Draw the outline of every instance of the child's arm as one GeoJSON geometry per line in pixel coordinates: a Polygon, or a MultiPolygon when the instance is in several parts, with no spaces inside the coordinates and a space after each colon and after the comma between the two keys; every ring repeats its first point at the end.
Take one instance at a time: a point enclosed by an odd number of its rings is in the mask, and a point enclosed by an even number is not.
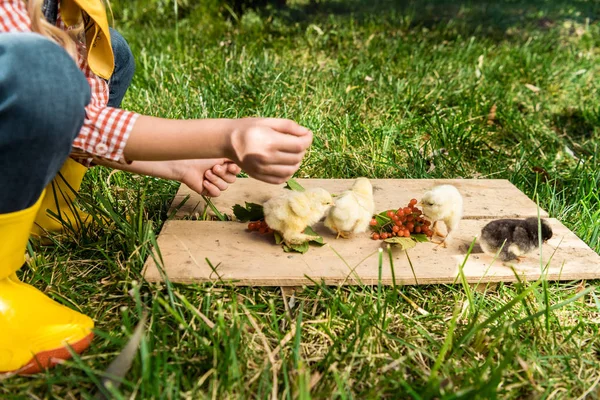
{"type": "Polygon", "coordinates": [[[284,182],[292,176],[299,167],[303,157],[312,140],[312,133],[307,129],[290,120],[269,118],[182,120],[173,120],[144,116],[140,116],[135,123],[124,148],[124,156],[129,161],[150,161],[219,158],[228,158],[238,165],[252,177],[270,183],[279,184],[284,182]]]}
{"type": "Polygon", "coordinates": [[[241,171],[239,167],[226,159],[177,160],[169,161],[135,161],[129,164],[124,164],[104,159],[96,159],[97,164],[112,168],[143,175],[178,181],[185,184],[193,190],[200,194],[212,197],[218,197],[228,186],[236,181],[236,177],[241,171]]]}
{"type": "MultiPolygon", "coordinates": [[[[91,72],[84,63],[80,63],[92,90],[92,98],[87,107],[83,125],[73,144],[74,149],[96,158],[103,158],[106,162],[145,161],[217,158],[228,158],[241,167],[252,177],[270,183],[279,184],[290,178],[299,167],[306,150],[312,142],[312,132],[290,120],[253,118],[230,120],[171,120],[149,117],[107,106],[103,95],[108,92],[107,83],[91,72]]],[[[31,23],[24,2],[20,0],[0,0],[0,32],[25,32],[31,30],[31,23]]]]}

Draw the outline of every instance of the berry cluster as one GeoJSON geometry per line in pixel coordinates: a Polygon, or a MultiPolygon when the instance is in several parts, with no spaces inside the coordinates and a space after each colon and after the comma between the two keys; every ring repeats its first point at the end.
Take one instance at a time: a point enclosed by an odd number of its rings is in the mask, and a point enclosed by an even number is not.
{"type": "Polygon", "coordinates": [[[262,221],[250,222],[248,225],[248,230],[252,232],[252,231],[256,231],[260,233],[260,234],[273,233],[274,231],[270,228],[269,228],[267,224],[264,220],[260,220],[262,221]]]}
{"type": "Polygon", "coordinates": [[[370,222],[371,229],[374,231],[371,236],[373,240],[384,240],[393,237],[410,237],[411,233],[424,234],[428,237],[432,236],[433,232],[430,228],[431,222],[423,218],[421,210],[416,207],[417,199],[411,199],[407,206],[403,208],[402,207],[395,211],[390,210],[385,213],[386,217],[385,222],[381,224],[377,219],[373,218],[370,222]]]}

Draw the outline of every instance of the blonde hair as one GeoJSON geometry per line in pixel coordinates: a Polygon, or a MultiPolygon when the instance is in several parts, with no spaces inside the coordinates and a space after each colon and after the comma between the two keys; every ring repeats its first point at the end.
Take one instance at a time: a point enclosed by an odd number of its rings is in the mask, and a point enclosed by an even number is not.
{"type": "Polygon", "coordinates": [[[81,20],[76,24],[69,28],[69,31],[65,31],[47,22],[43,14],[42,9],[44,0],[27,0],[28,11],[31,21],[31,25],[32,31],[47,37],[53,40],[65,49],[73,59],[77,60],[78,54],[76,43],[77,38],[83,33],[83,24],[81,20]]]}

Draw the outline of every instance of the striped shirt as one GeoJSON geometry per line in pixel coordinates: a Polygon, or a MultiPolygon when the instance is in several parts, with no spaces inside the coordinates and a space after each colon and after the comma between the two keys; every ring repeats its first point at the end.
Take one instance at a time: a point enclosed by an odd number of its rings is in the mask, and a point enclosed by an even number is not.
{"type": "MultiPolygon", "coordinates": [[[[77,43],[79,53],[78,66],[85,76],[91,88],[91,100],[86,109],[86,114],[82,128],[73,143],[71,157],[85,164],[90,165],[94,158],[102,158],[122,163],[126,162],[123,154],[125,145],[135,122],[139,114],[112,107],[107,106],[109,98],[109,89],[108,82],[94,74],[89,67],[85,56],[86,52],[85,41],[77,43]]],[[[25,2],[21,0],[0,0],[0,32],[31,32],[31,23],[25,2]]],[[[59,15],[56,25],[66,31],[66,28],[59,15]]]]}

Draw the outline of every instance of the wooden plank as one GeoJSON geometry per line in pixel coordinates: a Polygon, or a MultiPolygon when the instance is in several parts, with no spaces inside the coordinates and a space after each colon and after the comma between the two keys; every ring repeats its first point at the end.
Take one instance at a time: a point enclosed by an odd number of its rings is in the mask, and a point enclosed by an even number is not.
{"type": "MultiPolygon", "coordinates": [[[[312,247],[307,254],[285,253],[268,237],[246,231],[245,224],[233,222],[181,221],[167,221],[158,241],[166,271],[171,281],[184,283],[225,281],[238,285],[265,286],[300,286],[322,281],[329,285],[358,284],[375,285],[378,281],[378,250],[383,242],[371,240],[366,234],[350,239],[335,239],[320,222],[315,229],[323,235],[327,243],[324,247],[312,247]],[[216,267],[216,273],[207,265],[206,258],[216,267]]],[[[555,233],[553,238],[542,247],[541,264],[539,251],[533,251],[526,260],[517,264],[504,264],[480,252],[469,255],[464,267],[464,273],[468,283],[489,282],[508,282],[516,280],[515,273],[527,280],[535,280],[540,277],[541,265],[548,265],[547,280],[572,280],[600,278],[600,257],[556,219],[548,219],[555,233]]],[[[415,270],[416,280],[412,272],[405,252],[393,249],[393,258],[396,283],[404,285],[454,283],[472,240],[489,220],[463,220],[457,234],[446,250],[431,243],[420,243],[408,252],[415,270]]],[[[387,252],[383,252],[382,284],[392,285],[392,276],[387,252]]],[[[161,276],[151,257],[146,265],[145,276],[148,281],[161,281],[161,276]]]]}
{"type": "MultiPolygon", "coordinates": [[[[519,217],[538,216],[538,210],[536,204],[517,188],[507,180],[500,180],[454,179],[450,180],[438,179],[423,180],[407,179],[373,179],[374,193],[376,205],[376,210],[384,210],[406,205],[412,197],[419,199],[428,189],[441,184],[451,184],[456,186],[463,196],[464,200],[464,219],[471,219],[506,217],[519,217]]],[[[279,193],[285,185],[271,185],[249,178],[241,178],[219,197],[212,200],[218,210],[231,215],[233,205],[247,202],[262,203],[279,193]]],[[[182,184],[172,204],[170,215],[175,213],[174,219],[184,219],[203,212],[205,203],[201,196],[182,184]],[[178,211],[177,209],[188,196],[190,197],[178,211]]],[[[298,179],[299,183],[306,187],[322,187],[333,193],[339,193],[350,188],[354,179],[298,179]]],[[[540,216],[545,217],[549,216],[544,210],[540,210],[540,216]]]]}

